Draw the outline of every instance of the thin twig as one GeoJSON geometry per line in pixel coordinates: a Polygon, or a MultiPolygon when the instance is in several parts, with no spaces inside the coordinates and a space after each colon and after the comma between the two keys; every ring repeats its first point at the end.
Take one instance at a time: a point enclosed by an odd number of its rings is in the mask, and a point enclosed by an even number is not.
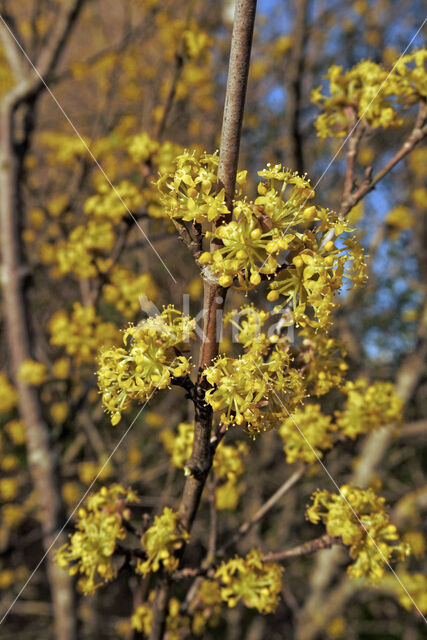
{"type": "Polygon", "coordinates": [[[343,545],[341,538],[337,536],[332,536],[326,533],[325,535],[297,546],[277,552],[267,554],[261,559],[265,562],[279,562],[288,558],[292,558],[313,553],[319,550],[329,548],[336,545],[343,545]]]}
{"type": "Polygon", "coordinates": [[[236,532],[223,546],[218,552],[217,556],[224,557],[226,550],[233,546],[240,538],[247,534],[250,529],[259,521],[263,518],[270,509],[296,484],[305,472],[305,465],[300,465],[296,470],[279,488],[257,511],[249,520],[242,524],[236,532]]]}
{"type": "Polygon", "coordinates": [[[395,154],[373,178],[372,175],[372,168],[368,169],[365,179],[357,190],[353,193],[342,203],[341,214],[345,215],[383,179],[404,157],[410,153],[413,149],[427,134],[427,127],[426,123],[427,115],[427,103],[424,101],[420,103],[418,115],[413,130],[397,152],[395,154]]]}

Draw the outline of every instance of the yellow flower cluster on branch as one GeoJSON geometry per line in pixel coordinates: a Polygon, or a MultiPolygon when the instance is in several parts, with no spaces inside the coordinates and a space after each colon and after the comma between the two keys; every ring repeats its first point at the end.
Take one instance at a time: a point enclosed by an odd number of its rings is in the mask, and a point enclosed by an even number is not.
{"type": "Polygon", "coordinates": [[[44,364],[30,359],[26,359],[21,365],[18,372],[18,376],[20,380],[34,386],[38,386],[46,380],[47,376],[47,370],[44,364]]]}
{"type": "Polygon", "coordinates": [[[319,137],[344,137],[359,118],[366,121],[371,128],[398,126],[402,124],[402,107],[406,107],[426,97],[427,76],[425,66],[427,55],[427,49],[421,49],[413,53],[401,57],[390,72],[370,60],[364,60],[344,73],[341,66],[331,65],[326,77],[329,81],[329,95],[324,94],[320,86],[312,92],[312,101],[322,109],[322,114],[316,119],[316,127],[319,137]],[[351,116],[347,116],[349,109],[351,116]]]}
{"type": "Polygon", "coordinates": [[[113,323],[101,321],[93,306],[86,307],[77,302],[73,306],[73,310],[70,315],[61,310],[55,313],[49,322],[50,340],[51,344],[57,346],[65,348],[67,354],[73,357],[77,363],[94,363],[98,352],[101,347],[110,347],[119,339],[119,332],[113,323]]]}
{"type": "Polygon", "coordinates": [[[171,306],[167,306],[158,316],[148,318],[136,326],[130,325],[123,334],[124,347],[114,347],[103,350],[99,358],[98,383],[105,409],[112,414],[112,425],[117,424],[121,418],[121,414],[130,404],[131,400],[137,400],[142,403],[147,400],[156,389],[164,389],[170,385],[174,377],[184,377],[190,370],[190,362],[188,358],[179,354],[188,350],[187,343],[193,336],[195,321],[183,315],[171,306]]]}
{"type": "Polygon", "coordinates": [[[287,462],[291,464],[299,460],[309,463],[314,463],[323,455],[323,451],[329,449],[333,446],[333,435],[336,428],[332,423],[330,416],[322,414],[320,405],[316,404],[307,404],[303,408],[296,411],[290,416],[283,421],[279,428],[279,433],[284,442],[284,448],[287,462]]]}
{"type": "Polygon", "coordinates": [[[157,289],[151,276],[150,273],[142,273],[138,275],[134,274],[127,268],[115,265],[109,277],[110,282],[103,287],[103,296],[106,302],[112,303],[121,314],[128,319],[132,318],[141,310],[140,303],[140,296],[144,295],[152,301],[157,297],[157,289]]]}
{"type": "Polygon", "coordinates": [[[0,372],[0,413],[9,411],[15,407],[17,400],[17,395],[16,391],[9,381],[5,373],[0,372]]]}
{"type": "MultiPolygon", "coordinates": [[[[222,441],[218,447],[213,462],[213,467],[216,477],[224,483],[215,489],[217,509],[235,508],[239,495],[237,484],[238,479],[244,472],[243,456],[247,454],[247,446],[242,442],[226,445],[222,441]]],[[[191,456],[194,438],[194,426],[189,423],[179,423],[176,433],[168,429],[162,432],[161,439],[167,451],[170,455],[172,464],[176,467],[184,469],[187,461],[191,456]]]]}
{"type": "Polygon", "coordinates": [[[221,564],[215,574],[215,578],[221,581],[221,598],[231,607],[235,607],[240,600],[248,607],[257,609],[261,613],[267,614],[273,612],[277,606],[282,586],[282,568],[276,563],[262,561],[262,554],[256,549],[252,549],[245,558],[237,557],[221,564]]]}
{"type": "Polygon", "coordinates": [[[216,241],[215,250],[202,252],[198,262],[204,267],[206,277],[215,277],[220,285],[226,287],[233,285],[247,290],[257,286],[264,276],[271,281],[268,299],[274,302],[284,295],[284,302],[292,302],[296,323],[324,328],[330,321],[330,315],[335,305],[333,296],[342,288],[344,277],[358,284],[364,280],[364,263],[361,248],[354,238],[347,237],[339,242],[328,239],[332,230],[336,238],[351,231],[345,221],[336,214],[322,207],[306,206],[307,200],[315,196],[309,180],[276,164],[258,172],[262,180],[258,185],[258,196],[253,203],[243,195],[248,173],[242,170],[237,177],[237,186],[232,214],[227,210],[223,189],[218,189],[218,156],[186,151],[176,159],[175,171],[161,176],[157,183],[165,211],[172,219],[192,223],[212,223],[223,217],[223,224],[204,232],[204,237],[216,241]]]}
{"type": "Polygon", "coordinates": [[[310,394],[317,396],[323,395],[332,389],[341,387],[343,383],[343,379],[348,369],[348,366],[343,357],[345,354],[344,346],[337,340],[324,332],[317,331],[311,327],[307,326],[300,330],[299,335],[302,339],[302,343],[299,357],[299,361],[302,365],[301,369],[310,394]]]}
{"type": "Polygon", "coordinates": [[[386,575],[381,583],[381,587],[384,587],[388,590],[397,595],[400,604],[408,611],[414,608],[414,601],[418,608],[423,614],[427,614],[427,577],[421,573],[410,573],[406,571],[398,571],[399,582],[394,575],[386,575]]]}
{"type": "Polygon", "coordinates": [[[144,633],[147,637],[151,633],[153,614],[151,607],[145,604],[138,606],[135,610],[131,618],[131,628],[141,633],[144,633]]]}
{"type": "Polygon", "coordinates": [[[243,426],[251,435],[272,429],[279,424],[285,410],[283,404],[290,411],[301,402],[305,394],[304,380],[291,365],[291,357],[289,353],[289,345],[277,341],[266,360],[258,351],[245,353],[237,358],[219,356],[212,365],[204,370],[203,374],[212,387],[206,391],[205,399],[215,412],[222,411],[220,418],[223,425],[235,424],[243,426]]]}
{"type": "Polygon", "coordinates": [[[55,263],[59,277],[68,273],[74,273],[77,277],[82,279],[94,277],[108,269],[111,261],[107,256],[114,246],[114,235],[112,223],[105,221],[96,221],[90,220],[87,225],[79,225],[72,230],[67,239],[58,243],[54,252],[47,252],[42,250],[42,257],[45,256],[45,262],[55,263]]]}
{"type": "Polygon", "coordinates": [[[183,470],[187,461],[191,455],[194,438],[194,426],[190,423],[179,423],[177,429],[177,433],[175,433],[171,430],[167,429],[161,432],[161,438],[166,450],[170,454],[172,465],[183,470]]]}
{"type": "Polygon", "coordinates": [[[180,526],[178,513],[166,506],[160,516],[155,516],[153,525],[147,530],[142,538],[142,545],[147,554],[147,560],[142,560],[138,559],[137,569],[140,573],[145,574],[152,572],[157,572],[162,565],[169,572],[173,572],[178,566],[179,561],[175,554],[178,549],[189,539],[189,534],[180,526]]]}
{"type": "Polygon", "coordinates": [[[117,484],[109,487],[104,487],[97,493],[88,498],[86,508],[80,508],[78,512],[78,520],[75,533],[71,535],[70,540],[57,551],[56,558],[60,567],[68,569],[69,575],[80,575],[78,583],[81,590],[84,594],[92,594],[97,588],[116,577],[117,569],[113,561],[113,555],[118,540],[124,539],[126,534],[122,522],[126,515],[126,503],[138,501],[137,495],[117,484]]]}
{"type": "Polygon", "coordinates": [[[200,223],[205,220],[214,221],[228,212],[225,202],[225,189],[217,190],[217,171],[219,158],[217,154],[198,154],[186,151],[175,159],[175,171],[161,176],[157,182],[157,186],[160,192],[162,204],[167,214],[173,219],[200,223]]]}
{"type": "Polygon", "coordinates": [[[336,412],[336,420],[338,431],[353,439],[358,435],[386,425],[401,423],[402,416],[403,401],[396,393],[391,383],[377,381],[370,385],[365,378],[360,378],[354,382],[348,381],[342,390],[347,396],[343,410],[336,412]]]}
{"type": "Polygon", "coordinates": [[[348,567],[348,573],[354,578],[360,578],[364,577],[371,582],[378,582],[383,578],[388,563],[392,560],[403,560],[410,552],[409,546],[399,541],[399,537],[395,526],[391,523],[385,507],[385,499],[379,496],[371,489],[364,490],[350,485],[341,486],[340,494],[333,494],[328,491],[317,490],[312,497],[312,503],[307,510],[307,519],[316,524],[322,521],[325,525],[329,535],[341,537],[344,544],[350,547],[349,551],[351,558],[356,561],[348,567]]]}
{"type": "Polygon", "coordinates": [[[128,211],[135,215],[141,207],[143,201],[139,187],[128,180],[123,180],[112,189],[110,184],[104,182],[99,185],[97,194],[87,199],[84,208],[86,214],[92,216],[98,223],[101,221],[110,221],[114,224],[118,224],[126,215],[129,215],[128,211]]]}

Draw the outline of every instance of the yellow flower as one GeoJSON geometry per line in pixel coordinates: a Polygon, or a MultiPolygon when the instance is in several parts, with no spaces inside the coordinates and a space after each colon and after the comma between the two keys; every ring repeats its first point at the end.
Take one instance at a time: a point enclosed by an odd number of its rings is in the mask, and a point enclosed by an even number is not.
{"type": "Polygon", "coordinates": [[[122,540],[127,535],[122,524],[126,502],[137,502],[137,497],[132,491],[127,491],[119,485],[113,485],[108,488],[104,487],[97,493],[88,498],[86,508],[80,508],[78,512],[78,520],[75,533],[71,535],[69,542],[61,547],[56,554],[56,560],[60,567],[67,569],[70,575],[81,575],[78,584],[84,594],[89,594],[116,576],[117,568],[111,560],[118,540],[122,540]]]}
{"type": "Polygon", "coordinates": [[[15,407],[17,400],[17,393],[8,380],[6,374],[0,371],[0,413],[9,411],[15,407]]]}
{"type": "Polygon", "coordinates": [[[70,360],[67,358],[59,358],[54,364],[52,368],[52,373],[54,377],[61,379],[67,379],[69,375],[70,369],[70,360]]]}
{"type": "Polygon", "coordinates": [[[189,534],[180,527],[178,513],[167,507],[166,506],[160,516],[155,516],[153,525],[146,531],[142,539],[142,545],[148,557],[146,561],[138,560],[137,569],[140,573],[145,574],[151,571],[156,573],[162,565],[169,572],[173,572],[178,566],[178,560],[175,553],[183,544],[189,538],[189,534]]]}
{"type": "MultiPolygon", "coordinates": [[[[6,423],[4,428],[6,432],[11,440],[15,445],[21,445],[25,443],[26,438],[25,425],[23,421],[19,420],[13,420],[7,423],[6,423]]],[[[0,448],[2,442],[0,438],[0,448]]]]}
{"type": "Polygon", "coordinates": [[[112,425],[116,424],[120,421],[122,412],[128,408],[132,399],[143,403],[158,389],[164,389],[172,383],[173,379],[187,375],[190,370],[190,362],[186,357],[177,354],[187,350],[186,342],[194,336],[195,321],[183,315],[171,306],[165,308],[159,316],[148,318],[136,326],[130,325],[123,335],[124,348],[116,347],[102,351],[99,359],[98,384],[105,409],[112,415],[112,425]]]}
{"type": "Polygon", "coordinates": [[[221,597],[230,607],[234,607],[240,599],[248,608],[255,608],[261,613],[271,613],[276,609],[282,586],[282,568],[274,563],[262,561],[262,554],[256,549],[252,549],[245,558],[237,557],[221,564],[215,574],[215,578],[221,581],[221,597]]]}
{"type": "Polygon", "coordinates": [[[19,464],[19,460],[16,455],[11,454],[7,454],[0,458],[0,466],[3,471],[7,472],[16,469],[19,464]]]}
{"type": "Polygon", "coordinates": [[[399,537],[395,526],[391,524],[385,508],[385,499],[376,495],[373,489],[363,490],[351,485],[342,486],[339,494],[332,494],[328,491],[317,490],[312,497],[312,503],[307,510],[307,519],[314,523],[324,522],[329,535],[341,537],[344,544],[350,546],[349,553],[354,562],[348,569],[348,573],[356,579],[364,577],[371,582],[378,582],[383,578],[387,565],[393,559],[402,560],[409,554],[410,550],[408,545],[399,541],[399,537]]]}
{"type": "Polygon", "coordinates": [[[347,400],[342,411],[335,412],[338,430],[353,439],[358,435],[389,424],[400,424],[402,417],[402,411],[403,403],[401,399],[396,393],[392,384],[388,382],[375,382],[370,386],[365,378],[360,378],[354,382],[348,381],[342,390],[347,396],[347,400]]]}
{"type": "Polygon", "coordinates": [[[3,500],[12,500],[16,497],[18,490],[18,481],[14,478],[2,478],[0,481],[0,495],[3,500]]]}
{"type": "MultiPolygon", "coordinates": [[[[67,353],[75,359],[76,363],[93,363],[100,348],[102,347],[109,348],[118,339],[119,333],[114,324],[109,322],[102,322],[93,306],[84,307],[79,303],[74,303],[72,312],[70,316],[64,311],[59,311],[53,315],[49,323],[49,329],[51,336],[50,342],[54,345],[64,347],[67,353]]],[[[61,359],[61,366],[60,373],[64,374],[66,369],[63,362],[66,359],[61,359]]]]}
{"type": "Polygon", "coordinates": [[[155,300],[157,293],[157,289],[151,276],[148,272],[136,275],[129,270],[123,267],[115,266],[110,275],[110,283],[105,285],[103,291],[103,296],[106,301],[111,303],[127,318],[133,318],[141,311],[140,298],[143,294],[151,301],[155,300]]]}
{"type": "Polygon", "coordinates": [[[41,384],[45,381],[47,377],[47,373],[46,366],[43,364],[34,360],[26,359],[21,365],[19,369],[18,375],[20,379],[28,384],[32,385],[37,386],[41,384]]]}
{"type": "Polygon", "coordinates": [[[148,637],[151,632],[153,615],[152,610],[148,605],[139,605],[134,612],[131,618],[131,627],[137,631],[143,633],[148,637]]]}
{"type": "Polygon", "coordinates": [[[309,463],[314,463],[323,455],[323,451],[333,446],[333,434],[336,429],[332,424],[330,417],[322,414],[320,405],[316,404],[306,404],[304,408],[296,411],[292,414],[292,418],[288,417],[284,420],[279,428],[279,433],[283,440],[287,463],[291,464],[299,460],[309,463]],[[295,423],[298,425],[299,429],[296,428],[295,423]],[[305,438],[299,431],[299,430],[304,434],[305,438]]]}
{"type": "Polygon", "coordinates": [[[63,402],[58,402],[51,405],[50,409],[50,413],[54,420],[59,423],[63,423],[67,416],[68,411],[67,404],[63,402]]]}

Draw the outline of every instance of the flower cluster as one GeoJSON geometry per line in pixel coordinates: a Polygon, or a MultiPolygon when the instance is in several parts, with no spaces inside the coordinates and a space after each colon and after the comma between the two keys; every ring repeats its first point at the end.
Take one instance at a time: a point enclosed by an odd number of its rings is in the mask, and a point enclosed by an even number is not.
{"type": "Polygon", "coordinates": [[[266,354],[273,343],[278,340],[276,335],[268,337],[265,330],[265,325],[270,316],[268,312],[261,310],[250,304],[242,307],[237,311],[232,311],[224,316],[224,326],[231,325],[234,339],[241,344],[245,350],[266,354]]]}
{"type": "Polygon", "coordinates": [[[390,589],[392,593],[396,594],[401,605],[407,610],[411,610],[414,606],[414,601],[417,607],[423,614],[427,614],[427,577],[421,573],[411,573],[404,571],[398,571],[399,582],[393,575],[385,576],[381,584],[382,588],[390,589]]]}
{"type": "Polygon", "coordinates": [[[93,363],[100,348],[112,346],[118,339],[118,331],[113,323],[100,321],[93,306],[83,306],[78,302],[73,305],[71,316],[62,310],[55,313],[49,323],[49,329],[51,336],[50,341],[54,346],[64,347],[68,355],[72,356],[78,363],[93,363]]]}
{"type": "Polygon", "coordinates": [[[5,373],[0,372],[0,413],[9,411],[15,407],[17,400],[17,394],[14,388],[10,383],[5,373]]]}
{"type": "Polygon", "coordinates": [[[206,392],[205,399],[215,412],[222,411],[220,419],[224,425],[236,424],[242,426],[252,435],[269,430],[279,424],[284,410],[282,402],[291,410],[300,403],[305,394],[304,382],[298,371],[290,366],[291,361],[288,345],[277,342],[266,360],[259,352],[247,352],[237,358],[222,356],[218,357],[211,366],[205,369],[203,374],[212,387],[206,392]]]}
{"type": "Polygon", "coordinates": [[[25,424],[22,420],[12,420],[5,424],[5,430],[12,441],[16,445],[21,445],[25,444],[26,439],[26,435],[25,424]]]}
{"type": "Polygon", "coordinates": [[[157,289],[151,276],[149,273],[143,273],[136,275],[126,268],[119,266],[115,266],[112,270],[109,278],[110,282],[103,287],[103,296],[106,302],[112,303],[121,314],[128,319],[133,318],[141,310],[140,303],[140,296],[144,295],[151,300],[155,299],[157,295],[157,289]]]}
{"type": "Polygon", "coordinates": [[[98,193],[88,198],[85,203],[84,210],[86,214],[92,216],[98,223],[104,220],[108,220],[117,225],[130,211],[135,214],[139,211],[143,201],[142,196],[138,186],[127,180],[123,180],[112,189],[110,184],[106,182],[102,182],[98,187],[98,193]]]}
{"type": "Polygon", "coordinates": [[[403,403],[401,399],[396,393],[392,384],[388,382],[374,382],[371,386],[365,378],[360,378],[354,382],[348,381],[342,390],[348,396],[342,411],[336,412],[336,421],[338,429],[347,436],[354,439],[358,435],[389,424],[401,423],[403,403]]]}
{"type": "Polygon", "coordinates": [[[167,429],[161,433],[161,439],[167,452],[170,454],[173,466],[184,469],[187,461],[191,455],[194,438],[194,426],[190,423],[179,423],[177,429],[177,433],[175,433],[171,430],[167,429]]]}
{"type": "Polygon", "coordinates": [[[220,620],[220,611],[222,601],[220,587],[218,583],[212,580],[205,579],[201,583],[197,595],[197,606],[193,614],[192,631],[197,635],[202,636],[205,634],[207,627],[213,627],[217,626],[220,620]]]}
{"type": "Polygon", "coordinates": [[[245,470],[243,458],[248,452],[247,447],[244,442],[239,442],[235,445],[226,445],[221,443],[217,449],[213,464],[215,475],[222,484],[216,488],[215,493],[216,505],[218,510],[229,509],[234,509],[237,505],[240,493],[238,484],[238,480],[245,470]]]}
{"type": "Polygon", "coordinates": [[[59,242],[52,253],[42,252],[46,262],[53,262],[56,266],[54,273],[61,276],[71,272],[81,279],[95,277],[109,268],[111,261],[106,255],[112,250],[114,243],[114,234],[112,224],[107,221],[96,221],[90,220],[87,225],[79,225],[72,230],[67,239],[59,242]]]}
{"type": "Polygon", "coordinates": [[[70,575],[80,574],[79,586],[84,594],[91,594],[100,586],[113,579],[117,573],[117,569],[113,563],[113,554],[115,550],[117,541],[123,539],[126,534],[122,521],[127,515],[126,503],[139,501],[137,497],[132,491],[126,490],[121,485],[113,485],[108,488],[104,487],[97,493],[88,498],[86,508],[80,508],[78,512],[78,520],[75,533],[70,536],[70,540],[57,551],[56,558],[60,567],[68,569],[70,575]]]}
{"type": "Polygon", "coordinates": [[[205,220],[214,221],[228,212],[225,202],[225,189],[217,190],[217,182],[218,154],[200,154],[186,151],[182,154],[178,155],[175,161],[175,172],[162,175],[157,182],[157,186],[160,192],[162,204],[167,215],[172,218],[186,221],[200,223],[205,220]]]}
{"type": "Polygon", "coordinates": [[[348,569],[349,574],[355,578],[365,577],[372,582],[378,582],[383,578],[386,566],[392,558],[402,561],[410,552],[408,545],[399,541],[399,537],[395,526],[391,524],[385,506],[385,499],[379,496],[371,489],[365,490],[349,485],[344,485],[340,491],[341,495],[319,490],[315,492],[312,498],[313,503],[307,510],[307,519],[314,523],[324,522],[329,535],[341,537],[344,544],[350,547],[349,554],[355,561],[348,569]]]}
{"type": "Polygon", "coordinates": [[[205,231],[204,237],[213,241],[214,249],[202,253],[199,259],[207,277],[215,277],[222,287],[234,285],[246,290],[257,286],[263,277],[270,280],[269,301],[275,301],[284,295],[284,302],[292,302],[296,321],[302,325],[327,326],[334,304],[334,296],[342,287],[344,278],[351,278],[355,285],[364,280],[364,263],[360,245],[352,238],[348,237],[338,242],[328,239],[332,231],[336,239],[352,230],[338,215],[321,207],[306,204],[315,194],[308,179],[279,165],[269,166],[258,173],[262,180],[258,185],[258,195],[254,202],[248,201],[243,192],[247,178],[245,170],[237,175],[237,186],[232,215],[225,205],[223,189],[218,191],[217,169],[218,157],[214,155],[185,152],[176,159],[175,171],[161,176],[157,183],[166,213],[173,219],[193,223],[214,222],[222,217],[222,224],[216,225],[212,231],[205,231]]]}
{"type": "Polygon", "coordinates": [[[338,388],[342,385],[348,366],[343,357],[345,353],[344,347],[341,343],[324,332],[317,331],[311,327],[307,326],[300,330],[299,335],[302,339],[300,351],[298,355],[297,362],[301,367],[300,371],[303,375],[309,391],[310,395],[320,396],[325,394],[333,388],[338,388]]]}
{"type": "MultiPolygon", "coordinates": [[[[195,618],[192,622],[189,616],[180,614],[181,604],[176,598],[170,598],[168,605],[168,613],[165,627],[168,640],[179,640],[187,636],[192,626],[195,635],[202,635],[202,631],[208,626],[205,621],[202,628],[200,624],[196,627],[195,618]]],[[[131,618],[131,628],[143,633],[148,637],[151,633],[153,618],[153,614],[152,603],[155,596],[155,592],[151,592],[149,596],[149,604],[139,605],[136,609],[131,618]]]]}
{"type": "Polygon", "coordinates": [[[178,567],[178,559],[175,554],[176,552],[189,537],[189,534],[180,526],[178,513],[166,506],[160,516],[155,516],[153,525],[147,530],[142,538],[142,545],[147,554],[147,560],[138,559],[137,569],[140,573],[145,574],[152,572],[157,572],[162,565],[167,571],[172,572],[178,567]]]}
{"type": "Polygon", "coordinates": [[[247,607],[256,609],[264,614],[273,612],[277,606],[282,586],[282,568],[274,563],[262,561],[262,554],[256,549],[252,549],[245,558],[237,557],[221,564],[214,576],[221,581],[221,597],[230,607],[234,607],[241,599],[247,607]]]}
{"type": "MultiPolygon", "coordinates": [[[[235,445],[225,445],[222,441],[217,448],[213,463],[213,467],[216,477],[222,484],[215,490],[217,509],[230,509],[235,508],[239,495],[239,490],[237,484],[238,479],[244,472],[243,456],[247,454],[247,446],[240,441],[235,445]]],[[[169,429],[162,431],[161,438],[166,449],[171,456],[171,462],[175,467],[184,469],[187,461],[191,456],[194,438],[194,426],[189,423],[179,423],[176,434],[169,429]]]]}
{"type": "Polygon", "coordinates": [[[378,64],[368,60],[362,61],[344,73],[341,66],[332,65],[326,77],[329,81],[329,95],[324,94],[320,86],[312,92],[312,99],[324,112],[317,118],[316,126],[319,137],[344,137],[357,119],[365,120],[371,128],[398,126],[403,122],[398,106],[407,106],[427,96],[425,62],[427,55],[426,48],[400,58],[390,74],[378,64]]]}
{"type": "Polygon", "coordinates": [[[307,404],[303,408],[296,411],[290,416],[283,421],[279,428],[279,433],[284,442],[284,450],[286,454],[287,463],[291,464],[298,460],[309,463],[313,463],[323,455],[323,451],[333,446],[333,434],[336,429],[332,423],[330,416],[322,414],[320,405],[316,404],[307,404]]]}
{"type": "Polygon", "coordinates": [[[34,386],[37,386],[41,384],[45,381],[47,377],[47,373],[46,366],[42,363],[29,359],[27,359],[22,362],[18,372],[18,376],[20,380],[34,386]]]}
{"type": "Polygon", "coordinates": [[[132,615],[131,620],[131,628],[141,633],[143,633],[147,636],[149,636],[151,632],[153,616],[153,612],[150,606],[144,604],[137,607],[132,615]]]}
{"type": "Polygon", "coordinates": [[[121,413],[129,407],[131,400],[146,401],[156,389],[163,389],[170,385],[174,377],[181,377],[189,373],[190,367],[190,359],[179,354],[188,349],[187,341],[193,337],[195,321],[183,315],[171,306],[167,306],[158,316],[148,318],[135,326],[131,325],[124,331],[123,338],[124,347],[114,347],[106,349],[99,355],[98,384],[105,409],[112,414],[112,425],[117,424],[121,418],[121,413]]]}

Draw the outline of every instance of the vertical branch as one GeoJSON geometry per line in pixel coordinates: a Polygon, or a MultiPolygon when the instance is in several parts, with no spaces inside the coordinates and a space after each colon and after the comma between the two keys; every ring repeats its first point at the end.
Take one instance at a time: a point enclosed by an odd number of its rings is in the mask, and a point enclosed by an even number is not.
{"type": "Polygon", "coordinates": [[[300,173],[304,172],[303,142],[300,127],[300,122],[302,78],[304,71],[304,58],[307,35],[307,19],[309,0],[298,0],[295,2],[296,8],[296,14],[292,36],[293,42],[290,65],[288,72],[288,122],[290,163],[292,168],[300,173]]]}
{"type": "MultiPolygon", "coordinates": [[[[61,497],[57,460],[49,440],[49,429],[43,417],[42,409],[37,390],[20,380],[18,374],[21,364],[32,357],[30,333],[26,311],[27,307],[24,283],[26,271],[23,260],[20,229],[22,220],[22,209],[19,190],[19,161],[15,154],[14,137],[13,111],[7,103],[0,106],[0,214],[3,267],[3,280],[4,310],[14,379],[18,392],[18,402],[20,414],[26,426],[27,436],[28,463],[33,482],[36,489],[42,512],[41,518],[44,550],[48,550],[55,535],[65,520],[61,497]]],[[[72,580],[54,561],[51,554],[47,560],[58,640],[72,640],[76,638],[76,618],[74,609],[72,580]]],[[[58,544],[66,542],[65,535],[58,539],[58,544]]]]}
{"type": "MultiPolygon", "coordinates": [[[[17,71],[17,84],[4,97],[0,105],[0,218],[2,261],[2,282],[4,298],[4,311],[13,376],[18,392],[18,403],[20,414],[26,426],[28,459],[29,468],[41,508],[41,521],[44,549],[48,553],[65,519],[59,475],[59,462],[50,442],[49,428],[44,418],[42,406],[37,389],[19,379],[19,370],[23,362],[33,355],[25,282],[27,271],[21,237],[23,214],[21,187],[24,162],[27,144],[20,144],[17,130],[16,113],[19,106],[24,105],[31,109],[35,108],[37,99],[44,87],[41,78],[32,72],[25,72],[24,64],[18,64],[17,56],[22,54],[9,24],[2,18],[2,40],[10,39],[9,52],[10,59],[14,58],[13,68],[17,71]]],[[[55,562],[51,553],[47,557],[47,571],[50,584],[57,640],[75,640],[77,636],[77,621],[72,580],[55,562]]],[[[38,68],[42,76],[50,73],[56,66],[84,0],[75,0],[62,8],[50,37],[40,55],[38,68]]],[[[32,118],[24,118],[24,131],[23,138],[27,143],[34,124],[32,118]]],[[[60,534],[54,546],[65,543],[65,534],[60,534]]]]}
{"type": "Polygon", "coordinates": [[[225,189],[226,202],[228,209],[232,212],[232,202],[234,196],[240,144],[241,131],[246,93],[256,9],[256,0],[236,0],[226,91],[219,156],[218,179],[225,189]]]}
{"type": "MultiPolygon", "coordinates": [[[[179,510],[180,522],[187,531],[191,530],[199,505],[202,493],[212,462],[212,449],[210,443],[212,420],[212,409],[204,403],[205,379],[201,377],[202,370],[218,355],[219,334],[218,325],[225,301],[226,289],[216,284],[205,281],[204,304],[204,325],[199,364],[199,377],[196,390],[195,407],[194,441],[192,454],[187,464],[190,473],[186,480],[179,510]]],[[[231,213],[235,189],[241,133],[256,9],[256,0],[236,0],[224,110],[219,157],[218,180],[225,190],[225,198],[228,209],[231,213]]],[[[169,598],[170,586],[169,580],[165,576],[158,588],[154,606],[152,632],[149,640],[159,640],[164,636],[169,598]]]]}

